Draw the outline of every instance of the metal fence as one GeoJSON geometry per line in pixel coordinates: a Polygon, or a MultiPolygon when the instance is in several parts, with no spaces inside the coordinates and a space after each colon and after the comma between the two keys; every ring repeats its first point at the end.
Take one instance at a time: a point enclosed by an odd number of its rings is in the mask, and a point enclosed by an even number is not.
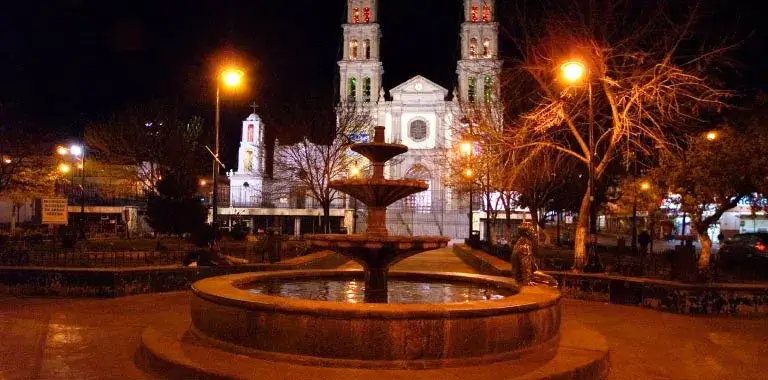
{"type": "MultiPolygon", "coordinates": [[[[7,243],[0,250],[0,266],[62,267],[75,268],[122,268],[173,265],[181,265],[185,257],[194,251],[207,250],[203,248],[191,246],[142,250],[111,249],[80,247],[69,249],[63,248],[51,240],[38,244],[7,243]]],[[[251,244],[239,244],[230,242],[221,244],[221,250],[223,254],[234,257],[248,260],[249,263],[266,263],[269,258],[264,242],[259,242],[251,244]]],[[[278,256],[278,261],[284,260],[303,255],[307,253],[306,244],[302,241],[282,241],[278,256]]]]}
{"type": "Polygon", "coordinates": [[[118,186],[98,184],[86,184],[83,186],[79,184],[61,183],[55,183],[55,194],[68,198],[68,205],[103,206],[142,206],[146,204],[148,194],[139,188],[125,185],[118,186]]]}

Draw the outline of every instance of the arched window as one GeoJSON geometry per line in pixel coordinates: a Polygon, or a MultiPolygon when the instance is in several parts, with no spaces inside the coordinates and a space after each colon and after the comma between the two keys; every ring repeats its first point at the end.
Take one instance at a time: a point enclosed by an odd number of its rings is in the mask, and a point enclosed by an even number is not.
{"type": "Polygon", "coordinates": [[[355,102],[356,100],[356,94],[357,82],[355,77],[351,77],[348,81],[348,101],[351,102],[355,102]]]}
{"type": "Polygon", "coordinates": [[[425,120],[418,119],[412,121],[409,126],[409,136],[413,141],[420,142],[426,140],[428,133],[428,126],[425,120]]]}
{"type": "Polygon", "coordinates": [[[489,76],[486,76],[484,80],[484,100],[489,103],[492,99],[493,89],[494,84],[493,77],[489,76]]]}
{"type": "Polygon", "coordinates": [[[254,142],[254,126],[253,124],[249,124],[247,130],[247,142],[254,142]]]}
{"type": "Polygon", "coordinates": [[[483,42],[483,56],[487,58],[489,58],[491,57],[490,48],[490,39],[485,38],[483,42]]]}
{"type": "Polygon", "coordinates": [[[477,39],[475,38],[471,38],[469,44],[469,54],[470,58],[476,58],[477,54],[477,39]]]}
{"type": "Polygon", "coordinates": [[[482,16],[483,22],[490,22],[491,20],[491,10],[490,5],[486,4],[483,8],[483,14],[482,16]]]}
{"type": "Polygon", "coordinates": [[[370,59],[371,57],[371,44],[369,39],[367,39],[363,41],[363,47],[365,59],[370,59]]]}
{"type": "Polygon", "coordinates": [[[369,7],[364,7],[363,10],[363,19],[365,23],[369,23],[371,20],[371,12],[369,7]]]}
{"type": "MultiPolygon", "coordinates": [[[[406,198],[406,207],[411,210],[417,213],[427,213],[431,212],[432,200],[431,191],[423,191],[406,198]]],[[[423,180],[431,187],[431,173],[428,168],[421,164],[414,164],[406,173],[405,178],[423,180]]]]}
{"type": "Polygon", "coordinates": [[[366,77],[364,78],[363,89],[363,101],[366,103],[370,102],[371,98],[371,79],[370,77],[366,77]]]}
{"type": "Polygon", "coordinates": [[[475,101],[476,99],[476,88],[477,82],[475,77],[469,77],[468,80],[468,92],[467,96],[469,101],[475,101]]]}
{"type": "Polygon", "coordinates": [[[358,7],[355,7],[354,9],[353,7],[352,23],[356,24],[360,22],[360,11],[358,7]]]}
{"type": "Polygon", "coordinates": [[[357,59],[358,55],[358,41],[356,40],[351,40],[349,43],[349,55],[350,59],[357,59]]]}
{"type": "Polygon", "coordinates": [[[471,8],[471,21],[473,22],[477,22],[479,19],[478,6],[474,5],[471,8]]]}

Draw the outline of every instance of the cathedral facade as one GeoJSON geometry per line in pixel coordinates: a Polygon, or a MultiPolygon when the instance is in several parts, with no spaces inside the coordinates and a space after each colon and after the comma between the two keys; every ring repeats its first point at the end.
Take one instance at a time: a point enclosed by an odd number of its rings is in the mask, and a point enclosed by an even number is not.
{"type": "MultiPolygon", "coordinates": [[[[420,75],[415,76],[387,91],[383,86],[384,64],[381,55],[381,29],[378,21],[378,0],[347,0],[347,18],[342,26],[343,40],[343,52],[339,63],[339,101],[351,103],[366,110],[373,119],[371,124],[385,126],[385,141],[405,145],[410,149],[387,168],[387,176],[391,178],[415,178],[429,182],[430,189],[390,206],[388,213],[388,226],[390,233],[400,235],[441,235],[464,239],[468,234],[468,200],[453,196],[451,189],[445,186],[445,176],[450,174],[442,163],[455,142],[454,132],[461,129],[461,103],[491,101],[498,93],[498,79],[502,65],[498,57],[498,24],[496,20],[495,0],[463,0],[463,22],[459,28],[461,41],[460,58],[457,63],[457,87],[452,91],[420,75]]],[[[263,126],[257,114],[252,114],[244,121],[237,171],[230,172],[230,207],[227,213],[251,213],[247,208],[281,207],[281,203],[287,199],[267,201],[262,195],[265,191],[263,126]]],[[[349,218],[350,213],[335,212],[349,231],[362,231],[366,226],[349,226],[351,220],[364,221],[364,217],[349,218]]],[[[351,209],[351,215],[355,216],[366,211],[347,201],[341,208],[351,209]]],[[[479,215],[475,216],[474,229],[480,229],[479,215]]]]}
{"type": "Polygon", "coordinates": [[[498,93],[498,79],[502,64],[498,57],[498,24],[495,19],[495,0],[464,0],[463,5],[463,22],[460,27],[460,58],[457,64],[457,86],[452,92],[427,78],[417,75],[387,91],[382,85],[384,66],[381,54],[381,33],[378,17],[378,0],[347,0],[347,21],[343,26],[343,51],[339,66],[339,101],[355,103],[370,110],[376,125],[384,126],[386,142],[404,144],[410,149],[388,168],[389,178],[415,178],[429,182],[430,190],[415,195],[390,207],[388,229],[397,234],[468,236],[467,218],[468,204],[452,195],[451,189],[445,186],[445,176],[450,175],[442,162],[455,142],[454,132],[461,129],[461,102],[491,101],[498,93]]]}

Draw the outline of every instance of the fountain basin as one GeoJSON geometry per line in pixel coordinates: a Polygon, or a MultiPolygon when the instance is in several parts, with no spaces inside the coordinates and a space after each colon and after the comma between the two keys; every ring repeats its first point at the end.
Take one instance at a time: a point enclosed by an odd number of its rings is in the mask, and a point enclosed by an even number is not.
{"type": "Polygon", "coordinates": [[[400,144],[396,144],[380,142],[372,142],[370,143],[362,143],[353,145],[350,149],[362,155],[372,162],[385,162],[395,157],[408,151],[407,146],[400,144]]]}
{"type": "Polygon", "coordinates": [[[336,278],[363,277],[363,271],[314,270],[230,275],[201,280],[194,284],[191,306],[192,326],[190,330],[194,337],[216,347],[257,358],[321,366],[365,368],[434,368],[463,366],[502,361],[523,357],[533,352],[546,352],[557,343],[560,324],[560,292],[544,287],[518,287],[514,280],[500,277],[452,273],[412,272],[391,272],[390,278],[413,280],[427,279],[482,284],[504,289],[517,294],[500,300],[418,304],[356,304],[287,298],[253,293],[241,288],[247,284],[276,279],[336,278]]]}

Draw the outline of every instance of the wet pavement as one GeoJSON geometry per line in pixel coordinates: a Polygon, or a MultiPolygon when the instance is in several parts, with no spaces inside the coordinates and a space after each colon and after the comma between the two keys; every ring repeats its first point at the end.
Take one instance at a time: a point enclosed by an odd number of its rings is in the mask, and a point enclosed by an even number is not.
{"type": "MultiPolygon", "coordinates": [[[[32,379],[150,379],[133,364],[133,356],[138,345],[141,329],[152,323],[185,320],[189,307],[189,292],[177,292],[110,299],[48,299],[0,297],[0,380],[32,379]]],[[[575,300],[563,300],[563,320],[576,320],[604,334],[611,346],[612,370],[609,379],[762,379],[768,368],[768,321],[724,318],[708,318],[666,314],[646,309],[575,300]]],[[[460,271],[463,263],[446,249],[426,253],[404,260],[394,269],[460,271]]]]}

